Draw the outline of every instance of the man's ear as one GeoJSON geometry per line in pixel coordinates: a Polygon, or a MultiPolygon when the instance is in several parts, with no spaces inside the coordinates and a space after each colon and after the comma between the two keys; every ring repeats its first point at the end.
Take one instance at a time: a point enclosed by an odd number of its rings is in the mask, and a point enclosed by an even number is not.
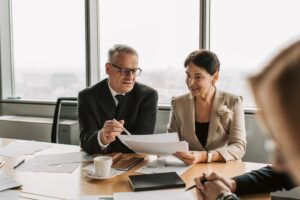
{"type": "Polygon", "coordinates": [[[105,64],[106,74],[109,75],[110,68],[110,64],[108,63],[105,64]]]}

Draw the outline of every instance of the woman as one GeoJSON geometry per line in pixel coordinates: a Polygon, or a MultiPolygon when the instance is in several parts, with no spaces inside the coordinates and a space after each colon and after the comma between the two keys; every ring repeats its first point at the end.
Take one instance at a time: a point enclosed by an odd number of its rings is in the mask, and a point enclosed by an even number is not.
{"type": "Polygon", "coordinates": [[[224,162],[241,159],[245,152],[246,144],[246,139],[244,113],[242,105],[242,98],[232,94],[217,90],[215,84],[218,79],[220,64],[217,56],[212,52],[205,50],[199,50],[191,53],[186,59],[184,63],[186,70],[186,83],[190,93],[178,97],[174,97],[171,102],[171,112],[168,127],[168,132],[177,132],[181,140],[188,141],[191,152],[177,152],[174,155],[188,165],[200,162],[224,162]]]}
{"type": "MultiPolygon", "coordinates": [[[[300,173],[299,169],[300,161],[300,116],[299,118],[300,109],[300,40],[278,54],[265,68],[262,72],[255,76],[250,78],[250,82],[257,106],[262,109],[260,114],[261,120],[267,129],[270,136],[273,140],[275,144],[275,149],[274,153],[276,158],[273,163],[274,170],[285,171],[291,175],[295,184],[300,185],[300,173]]],[[[236,191],[237,187],[232,187],[235,183],[231,180],[215,174],[209,174],[195,179],[198,189],[198,195],[199,199],[209,199],[213,200],[218,199],[239,199],[231,193],[236,191]],[[203,179],[207,180],[204,184],[200,183],[203,179]]],[[[256,180],[256,184],[265,184],[265,188],[286,188],[287,182],[282,179],[278,179],[272,171],[270,176],[268,177],[269,181],[265,181],[260,177],[256,180]]],[[[249,187],[253,187],[253,179],[243,183],[249,185],[249,187]]],[[[300,197],[299,193],[297,197],[300,197]]]]}

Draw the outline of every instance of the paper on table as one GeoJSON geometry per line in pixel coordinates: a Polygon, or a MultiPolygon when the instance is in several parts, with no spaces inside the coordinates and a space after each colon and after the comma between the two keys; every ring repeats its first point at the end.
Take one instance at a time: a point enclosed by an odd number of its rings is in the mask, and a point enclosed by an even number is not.
{"type": "Polygon", "coordinates": [[[175,172],[179,175],[180,175],[186,171],[189,167],[190,166],[186,166],[182,161],[177,158],[173,156],[163,156],[151,162],[137,170],[135,172],[146,174],[160,173],[169,172],[175,172]]]}
{"type": "Polygon", "coordinates": [[[16,157],[25,155],[29,155],[42,150],[52,147],[52,145],[48,144],[49,143],[30,141],[23,141],[21,142],[13,142],[9,144],[4,147],[0,148],[0,155],[5,156],[12,157],[16,157]]]}
{"type": "Polygon", "coordinates": [[[83,195],[85,196],[81,196],[80,199],[81,200],[113,200],[113,197],[108,195],[100,195],[102,196],[96,195],[83,195]]]}
{"type": "Polygon", "coordinates": [[[18,199],[18,196],[20,192],[13,190],[8,190],[0,192],[0,199],[10,200],[14,200],[18,199]]]}
{"type": "Polygon", "coordinates": [[[6,190],[8,189],[15,188],[20,186],[22,185],[18,183],[9,177],[2,173],[0,173],[0,191],[6,190]]]}
{"type": "Polygon", "coordinates": [[[20,165],[16,170],[18,171],[22,171],[39,172],[58,173],[71,173],[78,167],[80,163],[70,163],[66,164],[50,165],[38,165],[35,161],[35,159],[30,159],[32,160],[27,160],[24,164],[20,165]]]}
{"type": "Polygon", "coordinates": [[[142,153],[158,155],[169,155],[179,151],[185,152],[189,150],[188,143],[185,141],[176,142],[162,143],[161,142],[157,143],[144,142],[136,141],[131,141],[127,140],[126,142],[128,147],[137,153],[142,153]]]}
{"type": "Polygon", "coordinates": [[[157,190],[159,191],[155,191],[137,192],[126,192],[114,193],[113,195],[113,199],[116,200],[141,200],[139,199],[147,200],[160,199],[163,197],[164,200],[173,200],[177,199],[184,200],[194,200],[194,199],[193,195],[189,192],[185,192],[184,190],[157,190]]]}
{"type": "Polygon", "coordinates": [[[36,164],[37,165],[44,166],[55,165],[64,164],[75,163],[79,163],[85,161],[93,161],[93,157],[85,152],[74,152],[70,153],[53,154],[41,155],[37,155],[34,160],[36,164]]]}

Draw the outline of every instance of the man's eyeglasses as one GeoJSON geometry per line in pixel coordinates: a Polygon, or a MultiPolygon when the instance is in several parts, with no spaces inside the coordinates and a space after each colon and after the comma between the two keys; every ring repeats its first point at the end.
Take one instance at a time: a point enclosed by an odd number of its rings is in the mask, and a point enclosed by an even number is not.
{"type": "Polygon", "coordinates": [[[120,67],[112,63],[110,63],[110,65],[118,69],[121,75],[129,75],[131,73],[135,76],[139,76],[141,74],[142,70],[143,69],[137,68],[132,69],[124,68],[120,67]]]}

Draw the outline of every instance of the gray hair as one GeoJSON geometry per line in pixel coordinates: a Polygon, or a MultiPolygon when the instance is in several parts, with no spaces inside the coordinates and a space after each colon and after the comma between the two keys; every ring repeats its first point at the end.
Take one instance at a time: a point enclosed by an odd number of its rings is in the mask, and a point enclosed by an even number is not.
{"type": "Polygon", "coordinates": [[[123,53],[135,55],[138,59],[138,54],[136,50],[131,47],[127,45],[121,44],[118,44],[114,45],[110,50],[109,48],[108,55],[108,61],[106,62],[111,63],[113,59],[117,52],[118,53],[123,53]]]}

